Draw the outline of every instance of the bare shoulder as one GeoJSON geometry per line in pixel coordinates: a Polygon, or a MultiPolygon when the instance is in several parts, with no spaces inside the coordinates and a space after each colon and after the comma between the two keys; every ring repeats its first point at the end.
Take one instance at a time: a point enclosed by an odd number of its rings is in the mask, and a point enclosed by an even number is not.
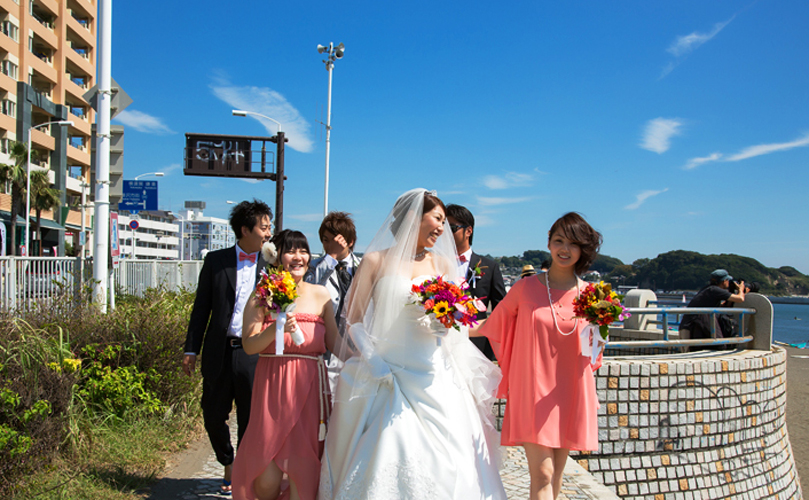
{"type": "Polygon", "coordinates": [[[322,285],[305,282],[301,282],[299,285],[301,294],[305,294],[310,296],[317,301],[320,302],[331,300],[329,293],[326,287],[322,285]]]}

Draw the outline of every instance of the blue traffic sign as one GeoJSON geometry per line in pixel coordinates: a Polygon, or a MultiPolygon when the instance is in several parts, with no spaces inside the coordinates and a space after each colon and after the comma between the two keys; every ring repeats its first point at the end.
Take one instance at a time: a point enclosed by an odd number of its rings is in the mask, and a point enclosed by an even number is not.
{"type": "Polygon", "coordinates": [[[135,213],[142,210],[157,210],[158,204],[158,181],[134,181],[124,180],[122,200],[118,204],[119,210],[126,210],[135,213]]]}

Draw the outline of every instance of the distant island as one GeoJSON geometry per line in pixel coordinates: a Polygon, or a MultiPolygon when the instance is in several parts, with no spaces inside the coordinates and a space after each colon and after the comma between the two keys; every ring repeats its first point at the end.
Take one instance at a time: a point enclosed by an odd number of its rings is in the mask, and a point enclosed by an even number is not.
{"type": "MultiPolygon", "coordinates": [[[[619,259],[605,255],[600,255],[591,267],[590,271],[600,273],[601,279],[616,285],[633,285],[654,290],[679,291],[695,291],[707,284],[710,273],[714,270],[720,268],[726,269],[733,276],[735,281],[758,282],[761,288],[760,292],[767,295],[784,296],[809,294],[809,276],[803,274],[793,267],[768,268],[753,258],[733,254],[705,255],[694,251],[676,250],[661,254],[652,259],[645,258],[639,259],[630,264],[625,264],[619,259]]],[[[516,275],[524,265],[531,264],[538,270],[541,263],[551,256],[546,250],[528,250],[521,256],[492,257],[504,267],[516,269],[516,275]]]]}

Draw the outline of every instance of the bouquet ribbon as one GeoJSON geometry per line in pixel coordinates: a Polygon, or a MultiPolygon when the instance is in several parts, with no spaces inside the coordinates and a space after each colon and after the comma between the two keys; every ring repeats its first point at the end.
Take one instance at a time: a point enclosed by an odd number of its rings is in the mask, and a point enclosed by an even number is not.
{"type": "MultiPolygon", "coordinates": [[[[286,311],[277,313],[277,316],[275,325],[276,329],[275,334],[275,355],[284,355],[284,330],[287,320],[287,311],[293,312],[288,309],[286,311]]],[[[304,341],[304,337],[299,327],[292,333],[291,336],[294,344],[300,346],[304,341]]]]}
{"type": "Polygon", "coordinates": [[[602,338],[597,325],[589,324],[581,330],[580,337],[580,343],[582,347],[582,355],[590,358],[591,365],[595,365],[598,357],[608,342],[609,337],[605,338],[602,338]]]}

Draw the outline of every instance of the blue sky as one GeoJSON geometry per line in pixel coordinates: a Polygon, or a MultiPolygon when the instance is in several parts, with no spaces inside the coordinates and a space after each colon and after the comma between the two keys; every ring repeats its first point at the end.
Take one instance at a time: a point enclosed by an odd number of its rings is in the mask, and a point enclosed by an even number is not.
{"type": "Polygon", "coordinates": [[[160,208],[178,212],[186,199],[207,201],[206,215],[228,217],[227,201],[257,197],[274,206],[275,183],[183,176],[184,133],[273,135],[275,123],[230,116],[234,107],[255,111],[280,120],[289,139],[286,157],[285,226],[305,231],[314,250],[323,209],[325,130],[328,75],[316,45],[344,42],[347,52],[334,68],[329,208],[354,213],[358,228],[358,250],[369,242],[400,192],[419,186],[437,190],[445,202],[467,205],[477,217],[475,250],[496,255],[520,255],[524,250],[545,248],[549,226],[566,211],[579,211],[605,236],[602,252],[628,262],[676,249],[751,256],[772,267],[791,265],[809,274],[809,168],[809,3],[804,1],[560,2],[308,2],[169,2],[143,0],[113,5],[113,76],[135,101],[114,123],[125,124],[125,178],[152,171],[167,172],[160,182],[160,208]]]}

